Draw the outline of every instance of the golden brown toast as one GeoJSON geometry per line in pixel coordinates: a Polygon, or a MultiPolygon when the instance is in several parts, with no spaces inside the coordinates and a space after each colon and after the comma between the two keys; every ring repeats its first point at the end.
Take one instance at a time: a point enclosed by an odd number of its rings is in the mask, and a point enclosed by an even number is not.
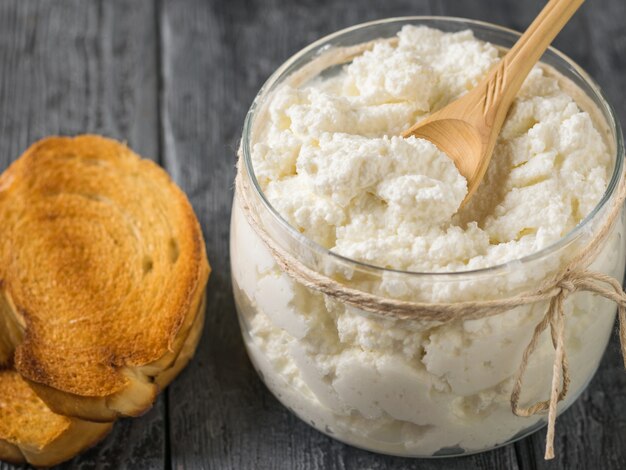
{"type": "Polygon", "coordinates": [[[137,156],[122,143],[96,136],[81,136],[75,138],[49,137],[33,145],[0,176],[0,315],[10,327],[0,330],[0,362],[11,356],[14,347],[14,367],[53,411],[61,414],[93,421],[111,421],[120,416],[136,416],[150,408],[160,387],[166,385],[188,360],[195,347],[198,324],[203,318],[201,303],[210,270],[199,225],[187,198],[158,166],[137,156]],[[192,351],[187,340],[195,332],[192,351]]]}
{"type": "Polygon", "coordinates": [[[14,370],[0,370],[0,459],[14,463],[28,462],[37,466],[52,466],[69,459],[85,448],[94,444],[104,437],[112,428],[113,423],[94,423],[66,417],[53,413],[20,376],[14,370]]]}
{"type": "MultiPolygon", "coordinates": [[[[16,463],[28,462],[32,465],[43,467],[52,466],[72,458],[83,450],[93,445],[105,436],[113,426],[112,422],[101,423],[85,421],[56,414],[44,403],[21,376],[13,370],[0,370],[0,460],[16,463]]],[[[177,358],[172,365],[158,376],[158,385],[163,388],[184,368],[193,355],[199,341],[203,327],[205,310],[203,300],[187,338],[177,358]]]]}

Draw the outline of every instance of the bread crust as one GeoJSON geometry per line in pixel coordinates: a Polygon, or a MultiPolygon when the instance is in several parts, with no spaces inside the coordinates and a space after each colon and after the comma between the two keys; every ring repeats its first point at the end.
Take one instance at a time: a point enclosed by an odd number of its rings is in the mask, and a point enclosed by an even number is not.
{"type": "Polygon", "coordinates": [[[73,457],[80,451],[93,445],[104,437],[112,429],[112,423],[93,423],[55,414],[48,408],[15,370],[1,370],[0,375],[0,390],[3,398],[0,404],[0,459],[14,463],[28,463],[38,466],[51,466],[73,457]]]}
{"type": "Polygon", "coordinates": [[[14,324],[24,325],[23,330],[6,338],[0,332],[0,346],[0,360],[14,347],[14,367],[51,408],[64,414],[94,421],[111,421],[120,416],[135,416],[145,412],[152,404],[162,384],[173,378],[172,370],[198,318],[210,269],[199,224],[186,197],[163,170],[150,161],[143,160],[121,143],[97,136],[87,135],[73,138],[51,137],[34,144],[0,176],[0,290],[14,324]],[[169,369],[168,380],[157,379],[169,369]]]}
{"type": "Polygon", "coordinates": [[[43,449],[31,449],[18,447],[24,458],[25,462],[37,467],[51,467],[57,465],[74,457],[79,453],[95,445],[106,437],[111,431],[113,427],[113,423],[96,423],[75,419],[71,419],[71,424],[67,431],[58,438],[43,449]]]}
{"type": "MultiPolygon", "coordinates": [[[[33,387],[28,387],[33,383],[23,380],[15,371],[0,371],[0,388],[8,381],[13,381],[9,388],[19,387],[20,393],[13,395],[13,401],[9,401],[8,405],[19,404],[23,411],[21,415],[25,422],[19,422],[19,416],[14,424],[13,438],[8,440],[7,432],[2,432],[2,423],[9,420],[1,415],[2,409],[0,405],[0,460],[16,464],[27,463],[40,467],[53,466],[70,459],[103,439],[112,430],[113,422],[106,420],[102,422],[93,422],[67,417],[48,408],[46,403],[40,400],[33,387]],[[23,428],[33,422],[33,418],[40,421],[38,432],[42,435],[36,439],[19,432],[28,430],[23,428]],[[39,403],[38,407],[28,406],[29,402],[39,403]]],[[[201,336],[204,324],[206,296],[203,296],[203,300],[178,356],[170,366],[154,378],[155,382],[160,389],[165,388],[187,364],[193,356],[201,336]]],[[[72,405],[63,404],[61,399],[61,409],[72,405]]],[[[78,397],[79,403],[82,397],[78,397]]],[[[89,406],[89,402],[83,406],[89,406]]]]}
{"type": "Polygon", "coordinates": [[[10,304],[10,300],[3,295],[2,290],[2,286],[0,283],[0,368],[12,366],[12,362],[15,345],[21,343],[23,336],[24,326],[22,320],[14,315],[15,308],[10,304]]]}
{"type": "Polygon", "coordinates": [[[159,392],[165,388],[184,368],[192,358],[194,354],[202,334],[205,316],[206,295],[204,295],[198,308],[197,313],[178,354],[168,366],[158,369],[157,375],[147,375],[152,372],[151,367],[147,365],[146,373],[138,376],[129,375],[130,384],[120,395],[108,397],[85,397],[60,391],[51,387],[27,380],[30,386],[52,411],[60,415],[71,416],[96,422],[108,422],[124,416],[130,416],[137,417],[147,412],[151,407],[159,392]]]}
{"type": "Polygon", "coordinates": [[[7,441],[0,439],[0,461],[4,461],[10,463],[18,465],[26,462],[24,455],[20,452],[19,447],[15,446],[7,441]]]}

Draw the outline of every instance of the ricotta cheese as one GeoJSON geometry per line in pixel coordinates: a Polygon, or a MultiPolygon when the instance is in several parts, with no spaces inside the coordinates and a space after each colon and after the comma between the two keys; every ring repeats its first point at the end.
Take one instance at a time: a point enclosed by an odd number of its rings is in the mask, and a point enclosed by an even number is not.
{"type": "MultiPolygon", "coordinates": [[[[425,27],[404,26],[395,41],[382,40],[333,75],[315,78],[299,88],[283,85],[271,96],[265,121],[251,146],[254,172],[268,200],[287,222],[312,241],[344,257],[393,270],[439,273],[473,270],[510,262],[543,249],[565,236],[596,206],[605,190],[614,163],[607,144],[588,113],[583,112],[557,79],[535,66],[511,109],[499,137],[486,178],[467,206],[459,210],[468,186],[450,159],[427,140],[397,136],[406,128],[470,90],[500,58],[498,49],[465,31],[452,34],[425,27]]],[[[236,299],[249,354],[267,385],[282,402],[316,428],[346,442],[380,452],[418,456],[474,451],[493,447],[538,426],[543,417],[520,418],[511,414],[509,398],[515,373],[534,328],[545,312],[546,304],[525,305],[491,318],[442,325],[411,320],[393,320],[362,312],[302,287],[281,271],[235,203],[231,231],[231,257],[236,299]]],[[[500,277],[477,281],[469,277],[457,282],[427,282],[388,270],[377,282],[343,273],[355,286],[393,297],[433,302],[497,297],[537,282],[563,263],[556,255],[527,270],[512,268],[500,277]]],[[[572,375],[571,393],[561,409],[569,405],[582,390],[597,367],[614,323],[614,307],[604,299],[578,293],[567,300],[567,347],[572,375]]],[[[549,393],[553,348],[546,334],[528,366],[522,402],[544,400],[549,393]]],[[[618,226],[593,268],[621,279],[623,273],[622,226],[618,226]]]]}
{"type": "Polygon", "coordinates": [[[538,67],[532,70],[511,110],[496,146],[486,179],[468,207],[456,214],[466,193],[466,182],[448,157],[427,140],[396,137],[403,130],[471,89],[499,59],[496,46],[476,40],[470,31],[452,34],[424,27],[405,26],[399,33],[396,47],[382,41],[347,65],[336,77],[314,80],[301,89],[283,86],[269,104],[269,119],[252,151],[255,172],[270,202],[291,225],[319,244],[346,257],[387,268],[423,272],[478,269],[510,261],[538,251],[563,237],[597,204],[606,187],[612,160],[602,136],[594,127],[590,115],[580,110],[575,101],[538,67]]]}

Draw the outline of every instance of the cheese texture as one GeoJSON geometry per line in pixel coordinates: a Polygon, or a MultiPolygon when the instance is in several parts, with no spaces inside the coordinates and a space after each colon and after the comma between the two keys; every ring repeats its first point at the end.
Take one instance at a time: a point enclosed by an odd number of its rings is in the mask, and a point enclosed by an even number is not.
{"type": "MultiPolygon", "coordinates": [[[[468,185],[447,156],[426,140],[397,136],[405,129],[471,89],[499,59],[499,50],[467,31],[451,34],[424,27],[404,26],[396,41],[382,40],[333,75],[318,77],[298,88],[282,84],[268,102],[267,115],[252,143],[252,160],[256,176],[267,199],[286,221],[309,239],[334,253],[379,267],[422,272],[464,271],[508,263],[513,267],[494,277],[463,277],[451,282],[386,271],[375,281],[330,261],[325,270],[341,274],[354,287],[397,298],[435,302],[498,297],[534,285],[563,264],[562,255],[549,256],[524,269],[513,261],[546,248],[566,235],[596,206],[605,191],[614,161],[605,139],[556,78],[535,67],[524,84],[504,124],[485,180],[468,206],[458,211],[468,185]]],[[[364,313],[299,285],[282,272],[235,203],[231,230],[231,257],[236,299],[249,355],[269,388],[283,403],[316,428],[343,441],[380,452],[416,456],[459,453],[492,448],[540,424],[542,415],[522,418],[512,415],[509,400],[514,376],[526,346],[547,305],[526,305],[490,318],[441,324],[416,320],[394,320],[364,313]]],[[[603,299],[578,293],[567,300],[567,348],[572,378],[570,394],[560,409],[571,403],[593,374],[605,348],[614,320],[614,306],[603,299]]],[[[553,350],[546,334],[530,362],[521,399],[526,403],[548,398],[553,350]]],[[[621,279],[624,267],[622,227],[617,226],[592,268],[621,279]]]]}
{"type": "Polygon", "coordinates": [[[347,257],[382,267],[421,272],[471,270],[495,265],[537,252],[564,236],[598,203],[606,187],[612,162],[604,139],[595,128],[589,114],[580,110],[575,101],[538,67],[531,72],[509,114],[494,151],[487,178],[467,208],[456,214],[468,186],[450,159],[429,142],[421,139],[397,137],[400,132],[470,90],[499,59],[497,47],[476,40],[470,31],[448,34],[429,28],[404,27],[395,46],[383,41],[356,59],[334,78],[316,80],[301,89],[283,86],[269,105],[269,120],[252,153],[255,171],[269,201],[290,224],[318,244],[347,257]]]}

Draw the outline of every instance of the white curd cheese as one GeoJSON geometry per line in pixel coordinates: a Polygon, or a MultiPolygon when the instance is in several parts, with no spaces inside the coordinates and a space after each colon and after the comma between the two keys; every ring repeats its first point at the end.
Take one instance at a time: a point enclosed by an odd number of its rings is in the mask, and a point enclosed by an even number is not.
{"type": "MultiPolygon", "coordinates": [[[[614,158],[589,114],[539,66],[532,70],[513,105],[499,137],[486,178],[468,205],[459,211],[468,184],[445,154],[424,139],[398,137],[405,129],[471,89],[500,58],[497,47],[476,39],[470,31],[451,34],[424,27],[404,26],[395,42],[381,41],[332,76],[316,78],[298,89],[284,84],[271,96],[266,119],[251,146],[254,171],[267,199],[286,221],[309,239],[339,255],[380,267],[419,272],[452,272],[484,268],[516,260],[551,245],[572,230],[600,201],[611,173],[614,158]]],[[[487,449],[508,440],[542,420],[542,415],[523,419],[512,415],[509,400],[514,375],[533,330],[545,311],[545,304],[526,305],[487,319],[440,324],[387,319],[362,312],[300,286],[282,272],[235,204],[233,214],[231,249],[235,293],[250,356],[272,392],[302,418],[324,432],[361,447],[404,456],[487,449]]],[[[573,385],[565,407],[585,385],[598,364],[612,328],[614,307],[606,300],[579,293],[567,300],[567,345],[573,385]]],[[[354,279],[355,286],[394,297],[434,302],[495,297],[536,282],[562,262],[555,256],[529,272],[513,270],[492,282],[416,283],[392,272],[373,283],[354,279]]],[[[548,398],[553,348],[546,334],[529,364],[522,399],[524,403],[548,398]]],[[[594,264],[594,268],[619,278],[624,272],[620,226],[594,264]]]]}
{"type": "Polygon", "coordinates": [[[467,208],[455,215],[466,193],[466,182],[449,158],[429,142],[421,139],[396,137],[400,132],[456,98],[475,85],[498,60],[498,48],[475,39],[469,31],[449,35],[433,29],[406,26],[398,35],[398,45],[381,42],[346,66],[336,77],[315,80],[302,88],[282,87],[270,103],[269,120],[251,153],[256,174],[273,206],[295,227],[312,240],[344,256],[384,267],[414,271],[452,271],[481,268],[502,263],[540,250],[567,234],[597,203],[605,190],[612,162],[607,146],[588,114],[580,110],[574,100],[538,67],[531,72],[510,112],[496,146],[487,178],[467,208]]]}

